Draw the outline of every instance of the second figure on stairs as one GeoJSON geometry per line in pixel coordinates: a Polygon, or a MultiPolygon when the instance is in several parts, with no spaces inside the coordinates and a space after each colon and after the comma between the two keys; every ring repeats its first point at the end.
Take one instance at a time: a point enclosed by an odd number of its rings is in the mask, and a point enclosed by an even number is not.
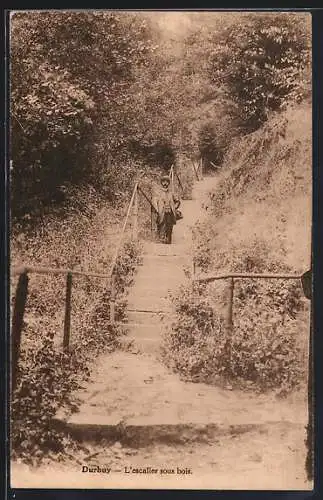
{"type": "Polygon", "coordinates": [[[154,205],[158,211],[157,218],[157,228],[158,236],[161,242],[168,244],[172,243],[172,237],[173,227],[178,219],[181,218],[181,213],[179,212],[180,200],[173,192],[170,185],[170,180],[169,176],[161,176],[161,188],[154,198],[154,205]]]}

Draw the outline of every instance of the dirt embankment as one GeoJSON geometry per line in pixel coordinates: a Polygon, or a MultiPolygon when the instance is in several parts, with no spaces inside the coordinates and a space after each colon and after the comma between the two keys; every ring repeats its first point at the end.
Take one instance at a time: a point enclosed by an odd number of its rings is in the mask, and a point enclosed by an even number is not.
{"type": "Polygon", "coordinates": [[[218,191],[211,195],[213,199],[213,213],[208,223],[211,224],[213,258],[211,267],[229,269],[240,255],[248,254],[249,259],[256,258],[262,250],[265,261],[279,263],[282,269],[287,268],[297,273],[307,270],[310,266],[311,236],[311,190],[312,168],[312,124],[311,108],[308,103],[296,108],[291,108],[269,120],[260,130],[239,140],[234,144],[226,158],[220,178],[218,191]]]}

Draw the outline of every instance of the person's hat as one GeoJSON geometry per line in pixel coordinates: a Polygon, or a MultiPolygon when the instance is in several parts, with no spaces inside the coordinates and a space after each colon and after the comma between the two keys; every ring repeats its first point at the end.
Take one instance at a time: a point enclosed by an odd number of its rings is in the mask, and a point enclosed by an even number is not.
{"type": "Polygon", "coordinates": [[[160,179],[161,183],[162,183],[166,181],[169,185],[170,181],[170,180],[169,176],[164,175],[161,177],[161,181],[160,179]]]}

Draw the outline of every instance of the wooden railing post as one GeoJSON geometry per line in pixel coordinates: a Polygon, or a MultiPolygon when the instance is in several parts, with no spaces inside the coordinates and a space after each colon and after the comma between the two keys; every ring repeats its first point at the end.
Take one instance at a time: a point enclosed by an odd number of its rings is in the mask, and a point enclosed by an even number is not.
{"type": "Polygon", "coordinates": [[[29,280],[27,272],[23,272],[25,273],[20,274],[16,290],[15,298],[12,321],[11,339],[12,351],[11,367],[12,375],[12,392],[15,390],[17,381],[17,375],[19,358],[20,354],[21,338],[22,331],[23,327],[23,320],[25,308],[28,292],[28,282],[29,280]]]}
{"type": "Polygon", "coordinates": [[[110,306],[110,323],[113,324],[114,324],[115,320],[115,303],[116,295],[115,280],[115,276],[116,275],[112,274],[111,279],[111,287],[110,306]]]}
{"type": "Polygon", "coordinates": [[[226,323],[226,350],[228,358],[228,365],[229,371],[231,374],[231,367],[232,347],[233,325],[233,306],[234,284],[234,279],[230,278],[229,284],[228,295],[228,305],[226,323]]]}
{"type": "Polygon", "coordinates": [[[72,273],[68,271],[66,281],[66,286],[65,309],[64,327],[63,346],[63,350],[67,352],[69,349],[70,338],[71,320],[71,306],[72,284],[72,273]]]}

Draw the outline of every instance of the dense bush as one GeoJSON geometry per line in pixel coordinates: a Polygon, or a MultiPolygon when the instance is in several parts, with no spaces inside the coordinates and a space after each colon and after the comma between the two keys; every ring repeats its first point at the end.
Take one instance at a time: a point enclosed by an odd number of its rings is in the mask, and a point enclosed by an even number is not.
{"type": "Polygon", "coordinates": [[[130,239],[125,241],[120,254],[117,260],[114,273],[116,277],[116,284],[117,296],[124,294],[127,288],[131,285],[135,271],[137,267],[141,262],[140,252],[141,250],[141,245],[138,241],[130,239]]]}
{"type": "Polygon", "coordinates": [[[199,149],[203,158],[208,162],[212,161],[216,165],[222,163],[223,157],[228,143],[221,141],[217,135],[216,126],[212,123],[207,123],[202,126],[199,132],[199,149]]]}
{"type": "Polygon", "coordinates": [[[285,394],[295,387],[302,381],[306,366],[304,356],[304,347],[302,339],[304,331],[299,315],[303,308],[301,300],[302,291],[299,283],[277,280],[267,283],[254,280],[236,283],[234,305],[234,332],[232,346],[231,371],[236,378],[252,382],[261,388],[270,389],[279,389],[280,394],[285,394]]]}
{"type": "Polygon", "coordinates": [[[305,369],[303,356],[304,348],[301,341],[302,331],[297,331],[300,326],[298,315],[302,308],[300,287],[286,282],[264,284],[251,280],[236,283],[233,307],[233,329],[231,342],[226,329],[223,317],[217,310],[211,295],[205,286],[191,286],[183,289],[175,298],[176,319],[164,339],[164,358],[167,364],[182,375],[185,379],[210,383],[218,383],[229,382],[236,386],[261,391],[274,390],[281,395],[285,395],[301,382],[305,369]]]}
{"type": "Polygon", "coordinates": [[[72,185],[91,184],[98,190],[107,187],[104,192],[112,199],[117,191],[129,189],[133,179],[135,163],[163,161],[172,154],[172,146],[164,142],[155,126],[157,118],[151,123],[144,109],[135,107],[137,88],[135,84],[140,74],[153,58],[152,34],[144,19],[134,13],[100,12],[35,12],[31,13],[14,13],[11,18],[11,155],[11,209],[14,220],[26,214],[43,214],[44,207],[62,204],[72,185]],[[142,141],[143,131],[150,127],[151,141],[147,144],[141,144],[144,151],[144,157],[130,148],[132,142],[142,141]],[[118,176],[115,171],[109,172],[111,165],[118,165],[118,176]],[[107,160],[108,153],[116,161],[112,164],[107,160]]]}
{"type": "Polygon", "coordinates": [[[206,297],[204,288],[200,286],[188,287],[182,287],[179,294],[174,299],[176,318],[164,337],[163,350],[165,363],[178,372],[186,379],[196,381],[208,381],[218,374],[222,374],[226,364],[224,360],[225,354],[225,334],[223,321],[215,312],[210,302],[206,297]]]}
{"type": "Polygon", "coordinates": [[[49,452],[58,453],[62,451],[67,441],[63,434],[55,428],[53,420],[59,408],[63,407],[70,411],[75,410],[77,403],[73,393],[79,386],[79,372],[84,378],[88,373],[88,369],[84,361],[74,354],[60,352],[55,348],[53,339],[54,335],[45,332],[38,348],[26,350],[23,344],[19,364],[19,369],[16,389],[11,402],[11,444],[13,457],[19,457],[23,462],[34,463],[40,461],[44,454],[49,452]]]}
{"type": "Polygon", "coordinates": [[[211,238],[210,234],[209,234],[207,225],[199,223],[194,226],[193,231],[193,259],[196,270],[200,270],[204,272],[208,271],[212,261],[212,255],[210,242],[211,238]]]}
{"type": "Polygon", "coordinates": [[[309,14],[287,13],[250,13],[243,15],[234,23],[222,32],[214,34],[214,50],[210,58],[209,75],[215,85],[223,84],[227,89],[229,96],[238,105],[241,127],[248,132],[256,129],[266,121],[270,112],[279,110],[289,99],[299,102],[311,93],[310,58],[311,52],[310,19],[309,14]]]}

